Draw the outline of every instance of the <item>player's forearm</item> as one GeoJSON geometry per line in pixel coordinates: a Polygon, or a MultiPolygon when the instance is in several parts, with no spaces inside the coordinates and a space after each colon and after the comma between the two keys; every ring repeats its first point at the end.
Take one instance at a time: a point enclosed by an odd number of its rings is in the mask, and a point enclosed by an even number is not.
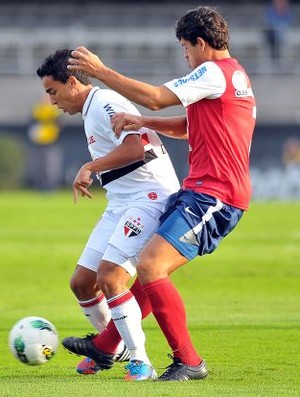
{"type": "Polygon", "coordinates": [[[137,147],[136,146],[131,149],[127,146],[122,147],[122,145],[115,149],[107,155],[103,157],[87,163],[84,165],[87,169],[94,173],[106,171],[122,167],[140,160],[144,160],[144,150],[143,146],[137,147]]]}
{"type": "Polygon", "coordinates": [[[115,71],[109,68],[102,69],[100,70],[95,70],[95,77],[100,80],[106,85],[119,93],[130,100],[149,109],[154,110],[158,110],[164,108],[165,104],[160,100],[160,88],[149,84],[132,79],[122,75],[115,71]]]}
{"type": "Polygon", "coordinates": [[[152,110],[158,110],[170,106],[182,104],[176,95],[164,86],[155,86],[126,77],[104,65],[98,56],[89,51],[86,47],[81,46],[72,52],[69,62],[68,69],[83,72],[90,76],[100,80],[106,85],[132,101],[152,110]]]}
{"type": "Polygon", "coordinates": [[[141,116],[141,121],[143,126],[152,129],[165,136],[173,138],[182,139],[188,139],[187,132],[187,124],[185,116],[169,117],[153,117],[141,116]]]}

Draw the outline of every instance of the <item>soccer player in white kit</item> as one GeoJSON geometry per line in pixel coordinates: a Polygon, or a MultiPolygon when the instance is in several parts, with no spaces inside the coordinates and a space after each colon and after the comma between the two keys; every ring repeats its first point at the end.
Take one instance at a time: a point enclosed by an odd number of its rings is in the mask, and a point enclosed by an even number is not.
{"type": "MultiPolygon", "coordinates": [[[[83,72],[72,72],[67,69],[68,60],[71,55],[71,49],[59,50],[47,57],[37,71],[46,92],[50,97],[51,103],[69,114],[82,113],[86,137],[92,160],[81,167],[73,183],[74,198],[76,203],[79,194],[93,197],[87,188],[93,183],[92,174],[96,174],[105,191],[108,202],[107,207],[91,234],[79,260],[71,280],[70,285],[84,313],[99,333],[103,332],[111,317],[115,326],[130,352],[130,380],[142,380],[156,377],[156,373],[151,364],[145,349],[145,336],[139,321],[151,312],[151,305],[142,291],[138,279],[129,290],[127,283],[137,273],[135,268],[139,253],[158,228],[159,220],[167,205],[168,197],[179,189],[179,183],[169,157],[162,143],[154,131],[147,129],[123,132],[118,139],[112,129],[111,118],[116,112],[127,112],[138,115],[138,111],[130,101],[113,91],[92,86],[88,77],[83,72]],[[139,369],[137,374],[132,376],[135,372],[135,365],[139,369]]],[[[81,338],[67,337],[62,344],[71,351],[88,357],[78,366],[78,372],[87,373],[94,373],[98,370],[111,368],[115,360],[124,360],[126,356],[123,344],[115,354],[100,352],[93,347],[92,337],[81,338]]]]}

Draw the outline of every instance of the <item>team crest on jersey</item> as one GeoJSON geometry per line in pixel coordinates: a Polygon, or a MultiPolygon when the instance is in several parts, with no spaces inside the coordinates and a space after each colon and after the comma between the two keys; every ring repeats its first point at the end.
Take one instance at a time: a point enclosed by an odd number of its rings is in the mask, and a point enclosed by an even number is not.
{"type": "Polygon", "coordinates": [[[124,227],[124,233],[126,237],[133,237],[139,235],[142,231],[144,227],[144,226],[141,222],[141,218],[139,217],[135,218],[131,217],[125,222],[124,227]]]}
{"type": "Polygon", "coordinates": [[[148,198],[151,200],[156,200],[158,197],[157,193],[152,191],[153,192],[149,192],[148,194],[148,198]]]}

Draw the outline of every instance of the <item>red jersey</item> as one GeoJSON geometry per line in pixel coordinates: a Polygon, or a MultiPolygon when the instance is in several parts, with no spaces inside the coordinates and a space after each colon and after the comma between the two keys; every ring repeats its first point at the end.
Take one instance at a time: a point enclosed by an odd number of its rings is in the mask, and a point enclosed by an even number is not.
{"type": "Polygon", "coordinates": [[[248,208],[251,195],[251,188],[249,164],[249,154],[256,116],[256,106],[249,79],[244,70],[235,59],[229,58],[214,62],[205,62],[184,78],[164,84],[176,94],[187,109],[188,132],[190,149],[189,158],[189,173],[183,183],[183,188],[211,195],[225,203],[244,210],[248,208]]]}

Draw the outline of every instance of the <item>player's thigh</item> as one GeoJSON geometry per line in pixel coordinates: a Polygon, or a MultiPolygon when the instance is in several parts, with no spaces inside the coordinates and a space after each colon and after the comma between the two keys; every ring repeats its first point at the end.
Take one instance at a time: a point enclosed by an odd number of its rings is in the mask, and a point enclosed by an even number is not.
{"type": "Polygon", "coordinates": [[[175,247],[164,238],[156,233],[141,252],[137,266],[137,270],[138,276],[142,284],[144,284],[159,279],[168,277],[171,273],[188,261],[188,259],[181,254],[175,247]]]}
{"type": "Polygon", "coordinates": [[[83,267],[91,270],[97,272],[98,267],[102,259],[104,253],[107,247],[109,239],[110,239],[120,218],[121,217],[106,211],[97,223],[94,228],[90,235],[85,247],[77,263],[83,267]]]}
{"type": "Polygon", "coordinates": [[[137,207],[129,208],[123,215],[117,225],[110,239],[107,247],[103,255],[103,259],[117,264],[124,268],[127,272],[133,276],[135,274],[136,270],[135,270],[138,257],[141,251],[155,233],[158,228],[160,223],[159,219],[162,213],[161,209],[151,208],[151,210],[137,207]]]}

